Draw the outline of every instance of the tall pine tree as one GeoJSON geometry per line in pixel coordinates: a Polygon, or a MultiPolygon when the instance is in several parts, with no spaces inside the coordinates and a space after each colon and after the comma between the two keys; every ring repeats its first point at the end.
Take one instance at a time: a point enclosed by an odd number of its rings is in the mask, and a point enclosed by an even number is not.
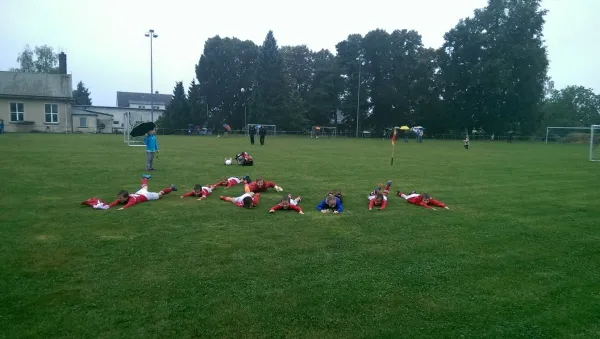
{"type": "Polygon", "coordinates": [[[283,67],[277,44],[272,31],[269,31],[262,46],[260,48],[256,78],[255,102],[252,117],[253,122],[265,124],[278,124],[284,129],[287,115],[286,108],[286,100],[289,96],[283,72],[283,67]]]}
{"type": "Polygon", "coordinates": [[[169,130],[186,129],[189,123],[189,111],[187,99],[184,87],[182,82],[176,82],[176,84],[173,92],[173,96],[163,115],[159,119],[157,123],[160,127],[169,130]]]}
{"type": "Polygon", "coordinates": [[[75,105],[92,105],[92,100],[91,102],[90,94],[91,94],[82,81],[79,81],[75,90],[72,91],[73,100],[75,105]]]}

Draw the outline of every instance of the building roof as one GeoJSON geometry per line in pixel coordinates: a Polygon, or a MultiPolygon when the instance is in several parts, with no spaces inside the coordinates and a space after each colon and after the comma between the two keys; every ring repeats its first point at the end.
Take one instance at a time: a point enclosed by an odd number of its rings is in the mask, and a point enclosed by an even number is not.
{"type": "MultiPolygon", "coordinates": [[[[87,105],[73,105],[71,106],[75,109],[76,108],[84,110],[91,110],[93,111],[97,109],[102,109],[106,110],[107,109],[113,111],[118,111],[118,113],[125,111],[149,112],[151,110],[148,108],[126,107],[105,106],[87,105]]],[[[159,114],[165,111],[166,110],[160,109],[156,109],[153,111],[159,114]]]]}
{"type": "MultiPolygon", "coordinates": [[[[152,102],[151,93],[120,92],[118,90],[117,95],[117,107],[129,107],[131,102],[133,102],[137,104],[141,103],[145,103],[149,104],[152,102]]],[[[166,106],[171,100],[173,96],[166,94],[154,94],[153,102],[158,105],[162,104],[166,106]]]]}
{"type": "Polygon", "coordinates": [[[96,115],[94,116],[101,115],[110,117],[114,117],[114,115],[112,114],[105,113],[92,110],[75,106],[72,111],[72,115],[96,115]]]}
{"type": "Polygon", "coordinates": [[[68,74],[29,73],[27,72],[14,72],[0,71],[0,96],[7,97],[35,98],[72,100],[72,75],[68,74]]]}

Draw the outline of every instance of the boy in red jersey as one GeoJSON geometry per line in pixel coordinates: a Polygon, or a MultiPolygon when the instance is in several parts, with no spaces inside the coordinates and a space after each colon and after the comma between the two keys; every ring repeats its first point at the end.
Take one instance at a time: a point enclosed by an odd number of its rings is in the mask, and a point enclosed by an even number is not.
{"type": "Polygon", "coordinates": [[[243,182],[245,181],[241,178],[237,177],[231,177],[227,178],[223,177],[218,183],[214,184],[214,188],[219,187],[223,187],[223,186],[227,189],[243,182]]]}
{"type": "Polygon", "coordinates": [[[430,209],[437,210],[429,205],[443,208],[449,210],[449,207],[445,204],[432,198],[428,193],[418,194],[415,190],[408,195],[398,191],[396,195],[408,201],[409,203],[424,207],[430,209]]]}
{"type": "Polygon", "coordinates": [[[123,190],[118,193],[116,200],[109,204],[109,207],[113,207],[119,204],[126,204],[118,210],[122,210],[143,202],[156,200],[160,199],[164,195],[169,193],[172,191],[177,191],[177,188],[173,184],[157,193],[148,191],[148,180],[152,176],[147,174],[142,174],[141,189],[133,194],[129,194],[127,191],[123,190]]]}
{"type": "Polygon", "coordinates": [[[236,155],[236,161],[237,161],[239,165],[246,166],[253,166],[253,158],[247,153],[249,152],[243,152],[241,153],[236,155]]]}
{"type": "Polygon", "coordinates": [[[260,198],[260,193],[247,192],[242,195],[238,197],[233,197],[220,196],[221,200],[232,203],[239,207],[246,208],[250,209],[257,206],[260,198]]]}
{"type": "Polygon", "coordinates": [[[245,193],[252,192],[257,193],[261,192],[265,192],[269,188],[274,188],[278,193],[284,190],[272,182],[268,181],[264,181],[262,177],[258,177],[255,182],[251,182],[250,178],[247,174],[244,178],[245,183],[244,187],[245,193]]]}
{"type": "Polygon", "coordinates": [[[387,205],[387,198],[392,183],[389,179],[382,193],[381,190],[383,185],[379,184],[375,190],[371,192],[368,197],[369,203],[369,210],[373,210],[373,207],[378,206],[380,211],[381,210],[385,209],[387,205]]]}
{"type": "Polygon", "coordinates": [[[269,213],[273,213],[277,210],[283,209],[284,210],[294,210],[298,212],[300,214],[304,214],[302,208],[298,206],[298,204],[301,200],[301,196],[299,196],[293,199],[291,194],[288,194],[288,196],[282,199],[280,203],[270,208],[269,213]]]}
{"type": "Polygon", "coordinates": [[[213,189],[217,186],[213,185],[203,186],[200,184],[196,184],[193,189],[193,190],[181,196],[181,198],[190,197],[190,196],[199,197],[197,200],[203,200],[207,198],[207,196],[211,194],[213,189]]]}

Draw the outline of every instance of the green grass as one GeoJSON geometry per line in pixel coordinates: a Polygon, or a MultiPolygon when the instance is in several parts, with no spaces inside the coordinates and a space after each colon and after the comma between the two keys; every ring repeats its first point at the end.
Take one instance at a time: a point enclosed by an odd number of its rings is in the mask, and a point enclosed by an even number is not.
{"type": "MultiPolygon", "coordinates": [[[[588,162],[587,145],[473,142],[467,153],[460,142],[397,143],[395,165],[390,167],[390,140],[323,139],[268,137],[266,145],[250,147],[246,139],[234,138],[158,136],[162,151],[149,185],[153,191],[174,182],[181,192],[122,211],[100,211],[78,205],[92,195],[111,200],[120,189],[136,190],[144,165],[144,148],[126,147],[118,136],[9,134],[0,136],[0,338],[177,338],[200,337],[237,338],[291,337],[312,338],[487,338],[592,338],[600,336],[600,222],[598,202],[600,164],[588,162]],[[213,183],[222,176],[246,174],[261,175],[285,188],[284,193],[264,193],[258,209],[248,211],[218,200],[221,190],[205,201],[178,198],[196,183],[213,183]],[[433,211],[410,205],[393,195],[386,211],[368,211],[366,197],[376,184],[392,178],[395,189],[427,191],[453,209],[433,211]],[[343,189],[346,212],[339,216],[318,214],[314,207],[330,188],[343,189]],[[283,211],[269,215],[268,208],[287,192],[303,195],[306,215],[283,211]],[[223,167],[223,159],[247,149],[257,161],[253,168],[223,167]]],[[[239,186],[226,193],[238,196],[243,188],[239,186]]]]}

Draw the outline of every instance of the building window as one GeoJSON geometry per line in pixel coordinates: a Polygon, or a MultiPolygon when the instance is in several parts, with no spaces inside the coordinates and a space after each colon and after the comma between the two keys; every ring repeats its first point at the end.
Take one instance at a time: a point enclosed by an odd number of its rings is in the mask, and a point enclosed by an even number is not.
{"type": "Polygon", "coordinates": [[[115,125],[118,125],[119,123],[119,121],[113,121],[114,126],[115,125]]]}
{"type": "Polygon", "coordinates": [[[143,109],[145,109],[145,106],[141,105],[139,105],[138,108],[143,109]]]}
{"type": "Polygon", "coordinates": [[[10,103],[10,121],[13,122],[19,122],[24,121],[24,103],[10,103]]]}
{"type": "Polygon", "coordinates": [[[153,106],[153,109],[157,109],[157,110],[161,108],[158,106],[153,106]]]}
{"type": "Polygon", "coordinates": [[[58,123],[58,105],[56,104],[45,104],[45,122],[48,123],[58,123]]]}
{"type": "Polygon", "coordinates": [[[79,127],[83,128],[87,128],[87,118],[85,117],[80,117],[79,122],[80,120],[80,125],[79,127]]]}

